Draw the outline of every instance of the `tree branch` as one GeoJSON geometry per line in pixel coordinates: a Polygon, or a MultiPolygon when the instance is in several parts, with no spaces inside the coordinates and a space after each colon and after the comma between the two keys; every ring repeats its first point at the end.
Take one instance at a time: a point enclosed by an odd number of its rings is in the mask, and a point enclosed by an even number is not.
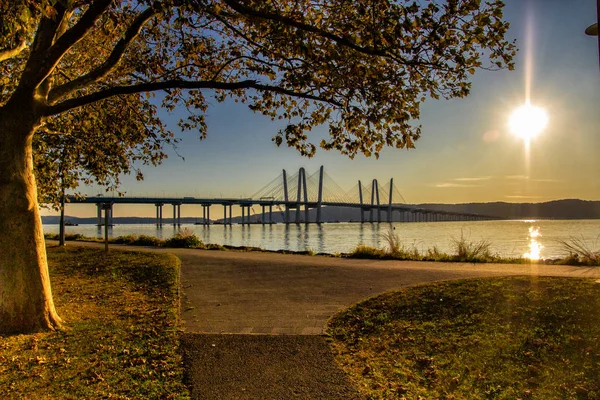
{"type": "Polygon", "coordinates": [[[121,86],[116,86],[94,93],[77,98],[69,99],[55,105],[46,108],[45,115],[48,116],[59,114],[66,111],[77,108],[115,96],[138,93],[170,89],[211,89],[222,90],[253,89],[272,92],[302,98],[329,103],[336,106],[341,106],[341,104],[335,100],[313,95],[306,93],[296,92],[276,86],[259,84],[256,80],[247,80],[236,82],[198,81],[168,80],[170,81],[144,83],[135,85],[121,86]]]}
{"type": "Polygon", "coordinates": [[[111,72],[116,66],[131,43],[139,34],[144,24],[151,18],[156,15],[158,10],[154,7],[150,7],[139,14],[128,28],[122,38],[117,43],[109,56],[103,64],[87,74],[53,89],[49,95],[49,104],[52,104],[77,90],[99,81],[111,72]]]}
{"type": "Polygon", "coordinates": [[[234,10],[241,14],[257,18],[280,22],[286,25],[308,32],[314,33],[331,40],[338,44],[352,49],[364,54],[379,56],[386,56],[388,55],[385,50],[360,46],[347,39],[305,23],[293,19],[279,14],[261,11],[245,6],[237,1],[233,0],[224,0],[224,2],[234,10]]]}
{"type": "Polygon", "coordinates": [[[14,57],[21,53],[26,47],[26,43],[25,40],[21,39],[15,47],[10,48],[0,49],[0,62],[1,62],[14,57]]]}
{"type": "Polygon", "coordinates": [[[68,30],[55,41],[46,53],[43,61],[37,71],[34,84],[37,86],[47,78],[67,51],[82,39],[93,26],[100,17],[109,7],[113,0],[98,0],[93,2],[73,27],[68,30]]]}

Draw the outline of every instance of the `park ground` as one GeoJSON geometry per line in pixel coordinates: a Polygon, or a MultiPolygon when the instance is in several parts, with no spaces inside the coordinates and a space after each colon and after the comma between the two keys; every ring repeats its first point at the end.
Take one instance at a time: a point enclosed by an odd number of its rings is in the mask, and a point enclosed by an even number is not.
{"type": "MultiPolygon", "coordinates": [[[[523,265],[438,263],[345,259],[326,257],[227,251],[206,251],[190,249],[166,249],[146,248],[148,253],[170,252],[181,260],[181,314],[184,333],[180,338],[183,350],[182,359],[186,367],[185,377],[194,398],[362,398],[356,388],[356,381],[335,362],[329,337],[324,335],[330,317],[360,301],[391,290],[449,280],[520,275],[534,277],[543,276],[576,277],[594,280],[600,279],[600,270],[596,268],[544,265],[523,265]]],[[[128,357],[127,353],[120,352],[121,360],[144,359],[148,363],[148,357],[128,357]]],[[[77,246],[97,247],[99,245],[78,243],[77,246]]]]}

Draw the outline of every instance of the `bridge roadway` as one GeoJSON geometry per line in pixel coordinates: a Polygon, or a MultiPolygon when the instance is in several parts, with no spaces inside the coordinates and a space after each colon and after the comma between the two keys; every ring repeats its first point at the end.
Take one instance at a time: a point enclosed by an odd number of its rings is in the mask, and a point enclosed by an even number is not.
{"type": "Polygon", "coordinates": [[[111,220],[113,215],[112,208],[114,204],[152,204],[156,206],[156,217],[158,225],[162,225],[163,214],[161,209],[165,205],[173,205],[173,224],[180,224],[180,205],[201,205],[203,209],[202,223],[210,224],[210,206],[215,205],[220,205],[224,207],[223,224],[232,224],[232,206],[238,206],[242,208],[242,224],[250,224],[250,211],[253,206],[260,206],[262,210],[260,223],[264,224],[273,223],[272,217],[273,207],[284,208],[277,211],[284,214],[284,223],[321,223],[321,207],[338,207],[357,208],[361,209],[361,222],[382,222],[382,211],[386,213],[387,221],[392,222],[393,212],[405,213],[401,219],[406,222],[419,222],[497,220],[499,217],[478,214],[451,212],[421,208],[400,204],[384,204],[348,203],[324,201],[320,202],[308,201],[285,201],[269,198],[254,199],[250,198],[214,198],[178,197],[108,197],[102,196],[80,197],[68,196],[67,202],[76,203],[96,204],[98,209],[98,225],[102,225],[101,210],[107,211],[111,220]],[[309,214],[310,209],[318,209],[316,221],[310,221],[309,214]],[[301,208],[304,208],[304,220],[301,219],[301,208]],[[369,219],[365,218],[364,211],[369,212],[369,219]],[[268,207],[268,221],[266,217],[268,207]],[[227,213],[229,207],[229,219],[227,213]]]}

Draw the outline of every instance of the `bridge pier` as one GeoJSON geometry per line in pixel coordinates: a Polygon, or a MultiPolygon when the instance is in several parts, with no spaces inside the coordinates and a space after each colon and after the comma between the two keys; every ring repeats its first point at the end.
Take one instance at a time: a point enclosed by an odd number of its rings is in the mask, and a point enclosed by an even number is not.
{"type": "Polygon", "coordinates": [[[173,226],[180,226],[181,224],[181,211],[180,213],[181,207],[181,203],[172,203],[173,211],[173,226]]]}
{"type": "Polygon", "coordinates": [[[269,207],[269,224],[272,224],[273,223],[272,216],[272,204],[270,204],[269,207]]]}
{"type": "Polygon", "coordinates": [[[104,203],[96,203],[97,209],[97,226],[102,226],[108,223],[109,227],[113,225],[113,202],[106,202],[104,203]],[[106,211],[105,212],[105,217],[103,222],[102,214],[102,210],[106,211]]]}
{"type": "Polygon", "coordinates": [[[316,223],[319,224],[323,221],[321,221],[322,215],[322,206],[323,188],[323,184],[324,168],[322,165],[320,168],[319,176],[318,195],[317,204],[317,208],[316,223]]]}
{"type": "Polygon", "coordinates": [[[155,203],[156,209],[156,223],[157,227],[162,227],[162,218],[163,216],[162,211],[163,203],[155,203]]]}

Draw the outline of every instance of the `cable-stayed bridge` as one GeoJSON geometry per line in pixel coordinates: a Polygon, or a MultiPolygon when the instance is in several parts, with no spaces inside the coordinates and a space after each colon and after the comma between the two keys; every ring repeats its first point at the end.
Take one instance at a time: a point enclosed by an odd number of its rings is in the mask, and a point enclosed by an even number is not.
{"type": "Polygon", "coordinates": [[[223,205],[223,219],[217,223],[233,225],[232,210],[233,206],[241,207],[241,224],[259,223],[266,224],[273,223],[273,209],[282,215],[282,223],[323,223],[322,210],[327,207],[343,207],[360,209],[360,222],[392,222],[396,212],[396,220],[408,222],[422,222],[500,219],[496,217],[476,214],[449,212],[408,206],[392,179],[381,186],[376,179],[366,184],[359,181],[350,191],[345,191],[320,167],[314,174],[308,175],[303,167],[290,177],[284,169],[281,174],[248,198],[146,197],[112,197],[98,196],[81,198],[69,197],[67,202],[97,204],[98,216],[98,225],[103,225],[101,210],[105,210],[105,221],[112,222],[113,204],[152,204],[156,206],[156,222],[159,226],[163,224],[163,206],[171,204],[173,208],[173,224],[181,224],[181,206],[185,204],[202,205],[202,224],[211,224],[210,212],[211,206],[223,205]],[[258,214],[253,212],[253,206],[261,207],[262,212],[258,214]],[[310,211],[317,209],[313,214],[312,219],[310,211]]]}

